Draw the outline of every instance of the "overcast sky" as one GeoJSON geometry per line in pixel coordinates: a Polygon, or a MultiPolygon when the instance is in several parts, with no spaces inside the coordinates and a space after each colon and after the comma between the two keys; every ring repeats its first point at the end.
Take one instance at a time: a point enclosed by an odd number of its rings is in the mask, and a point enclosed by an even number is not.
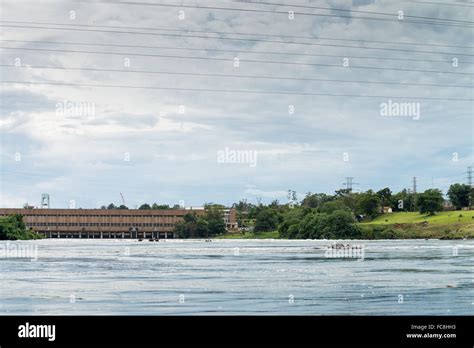
{"type": "Polygon", "coordinates": [[[396,191],[410,187],[414,176],[418,177],[418,191],[437,186],[445,192],[452,182],[466,182],[466,169],[472,164],[473,126],[472,79],[473,55],[472,4],[452,1],[443,5],[407,1],[331,0],[277,0],[241,2],[237,1],[140,1],[119,3],[108,1],[33,1],[3,0],[1,7],[1,138],[0,207],[20,207],[26,202],[39,206],[41,193],[50,193],[53,208],[67,208],[73,199],[77,207],[94,208],[113,202],[120,205],[122,192],[129,207],[149,202],[194,206],[209,202],[230,204],[244,198],[250,202],[278,200],[286,203],[286,190],[295,190],[301,199],[307,191],[331,193],[341,188],[347,177],[354,177],[356,191],[389,187],[396,191]],[[419,115],[385,116],[380,105],[390,101],[419,107],[419,115]],[[218,158],[225,151],[246,151],[252,160],[236,163],[218,158]],[[71,113],[62,106],[75,106],[71,113]],[[294,11],[294,20],[287,12],[294,11]]]}

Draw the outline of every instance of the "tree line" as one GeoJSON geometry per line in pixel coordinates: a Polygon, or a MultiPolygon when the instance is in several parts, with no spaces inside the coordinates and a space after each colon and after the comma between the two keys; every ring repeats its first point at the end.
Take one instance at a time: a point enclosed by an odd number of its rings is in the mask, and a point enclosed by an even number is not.
{"type": "MultiPolygon", "coordinates": [[[[175,205],[172,207],[168,205],[164,204],[158,205],[160,204],[155,203],[151,204],[145,203],[138,207],[138,210],[166,210],[177,209],[181,209],[180,205],[175,205]]],[[[112,203],[110,203],[110,204],[106,206],[104,205],[100,207],[100,209],[107,210],[114,210],[123,209],[127,210],[130,208],[123,204],[121,205],[116,205],[112,203]]]]}
{"type": "Polygon", "coordinates": [[[282,238],[308,238],[312,239],[327,238],[361,238],[362,230],[358,227],[357,222],[369,221],[389,210],[393,212],[418,212],[422,214],[434,215],[438,212],[451,207],[457,210],[470,207],[474,201],[474,189],[468,185],[456,183],[450,186],[447,194],[448,200],[445,200],[441,191],[437,189],[429,189],[420,193],[416,193],[404,190],[394,194],[388,187],[378,191],[369,190],[365,192],[356,193],[346,189],[338,190],[332,195],[321,193],[307,193],[303,200],[295,203],[295,191],[289,190],[288,197],[291,203],[281,204],[276,199],[268,205],[259,204],[255,205],[243,200],[233,205],[237,212],[239,225],[253,224],[253,232],[273,231],[277,230],[282,238]]]}
{"type": "Polygon", "coordinates": [[[175,231],[179,238],[206,238],[226,234],[226,227],[223,218],[222,206],[218,205],[206,205],[204,215],[198,215],[194,212],[190,212],[184,216],[183,221],[178,222],[175,226],[175,231]]]}

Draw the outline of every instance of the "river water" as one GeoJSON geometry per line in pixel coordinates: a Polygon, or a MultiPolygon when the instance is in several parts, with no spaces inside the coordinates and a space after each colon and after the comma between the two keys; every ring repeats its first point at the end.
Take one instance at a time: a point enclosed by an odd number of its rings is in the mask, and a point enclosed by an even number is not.
{"type": "Polygon", "coordinates": [[[325,249],[334,242],[328,241],[251,240],[170,240],[157,242],[122,240],[47,240],[0,243],[0,315],[251,315],[474,315],[474,241],[407,240],[403,241],[344,241],[351,244],[353,253],[340,253],[341,249],[325,249]],[[19,248],[29,247],[30,254],[19,255],[19,248]]]}

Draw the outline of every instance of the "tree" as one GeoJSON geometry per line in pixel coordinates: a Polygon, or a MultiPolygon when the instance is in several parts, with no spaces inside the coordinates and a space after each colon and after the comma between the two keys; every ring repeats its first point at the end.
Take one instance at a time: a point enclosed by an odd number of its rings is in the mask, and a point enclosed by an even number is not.
{"type": "Polygon", "coordinates": [[[281,235],[289,238],[310,239],[327,239],[336,238],[340,239],[347,238],[356,238],[360,236],[360,229],[354,223],[354,219],[351,213],[347,211],[336,210],[330,214],[322,213],[317,213],[313,211],[305,215],[303,219],[297,219],[289,216],[290,220],[286,220],[280,225],[279,230],[281,235]]]}
{"type": "Polygon", "coordinates": [[[302,219],[304,218],[306,209],[303,209],[298,207],[290,210],[283,216],[283,223],[279,224],[278,229],[280,237],[285,238],[297,238],[298,232],[298,226],[302,219]]]}
{"type": "Polygon", "coordinates": [[[200,217],[200,218],[197,219],[196,226],[196,230],[195,228],[196,233],[196,237],[208,237],[209,235],[209,223],[204,219],[200,217]]]}
{"type": "Polygon", "coordinates": [[[124,209],[125,210],[130,209],[128,207],[122,204],[122,206],[121,204],[118,208],[117,206],[117,209],[124,209]]]}
{"type": "Polygon", "coordinates": [[[429,189],[419,195],[418,200],[418,206],[421,214],[428,213],[430,215],[434,215],[436,211],[440,211],[443,209],[443,205],[444,199],[441,191],[437,189],[429,189]]]}
{"type": "Polygon", "coordinates": [[[273,209],[277,209],[279,206],[279,201],[276,199],[272,201],[269,205],[269,207],[273,209]]]}
{"type": "Polygon", "coordinates": [[[248,203],[246,199],[243,199],[238,202],[239,203],[234,203],[232,207],[236,209],[238,213],[239,212],[247,212],[254,206],[252,203],[248,203]]]}
{"type": "Polygon", "coordinates": [[[288,202],[293,202],[293,203],[297,202],[297,195],[296,191],[289,189],[288,190],[287,196],[288,202]]]}
{"type": "Polygon", "coordinates": [[[142,210],[150,210],[152,209],[150,205],[147,203],[143,204],[137,209],[142,210]]]}
{"type": "Polygon", "coordinates": [[[167,210],[171,209],[169,205],[158,205],[157,203],[153,203],[153,206],[152,204],[151,209],[156,210],[167,210]]]}
{"type": "Polygon", "coordinates": [[[175,231],[177,234],[179,238],[193,238],[197,237],[197,218],[196,214],[192,213],[187,213],[189,214],[184,215],[183,220],[175,224],[175,231]]]}
{"type": "Polygon", "coordinates": [[[112,203],[110,203],[107,207],[108,211],[109,210],[117,209],[115,205],[112,203]]]}
{"type": "Polygon", "coordinates": [[[206,211],[204,216],[198,216],[194,213],[189,213],[183,216],[183,221],[178,222],[175,226],[175,231],[180,238],[205,238],[223,234],[227,231],[223,219],[222,210],[212,207],[206,211]]]}
{"type": "Polygon", "coordinates": [[[469,207],[471,207],[473,205],[474,199],[474,187],[472,187],[470,191],[469,200],[470,198],[470,203],[469,207]]]}
{"type": "Polygon", "coordinates": [[[360,198],[360,193],[355,193],[351,191],[347,194],[343,196],[340,198],[346,207],[351,211],[355,213],[357,207],[357,203],[360,198]]]}
{"type": "Polygon", "coordinates": [[[225,224],[223,220],[223,207],[220,205],[212,205],[207,208],[205,213],[204,218],[207,223],[208,227],[208,232],[210,236],[220,235],[226,233],[226,228],[225,224]]]}
{"type": "Polygon", "coordinates": [[[361,194],[361,195],[357,203],[357,207],[356,209],[359,213],[370,216],[370,217],[374,217],[378,214],[379,210],[379,199],[377,195],[373,193],[374,192],[370,190],[365,193],[361,194]]]}
{"type": "Polygon", "coordinates": [[[383,213],[383,209],[386,203],[389,203],[391,199],[392,193],[390,189],[389,188],[385,188],[381,190],[380,190],[376,193],[379,198],[381,202],[381,213],[383,213]]]}
{"type": "Polygon", "coordinates": [[[351,213],[346,211],[338,210],[327,216],[322,234],[323,238],[356,238],[360,236],[360,230],[355,224],[354,218],[351,213]]]}
{"type": "Polygon", "coordinates": [[[342,199],[337,199],[337,200],[326,202],[321,204],[318,210],[318,212],[323,213],[330,214],[338,210],[351,211],[351,209],[345,205],[345,204],[342,199]]]}
{"type": "Polygon", "coordinates": [[[317,208],[322,204],[326,202],[332,201],[334,198],[333,196],[322,193],[319,193],[313,194],[311,192],[307,193],[301,204],[303,206],[307,208],[317,208]]]}
{"type": "Polygon", "coordinates": [[[257,214],[256,219],[254,230],[256,232],[271,231],[275,230],[278,225],[279,221],[278,217],[276,212],[272,209],[267,208],[267,209],[262,210],[257,214]]]}
{"type": "Polygon", "coordinates": [[[0,240],[18,240],[35,239],[40,237],[29,230],[23,220],[23,216],[19,214],[12,214],[4,217],[0,217],[0,240]]]}
{"type": "Polygon", "coordinates": [[[326,221],[328,214],[322,213],[317,213],[313,212],[306,215],[302,221],[298,225],[298,232],[296,237],[300,239],[318,239],[323,238],[324,229],[326,225],[326,221]]]}
{"type": "Polygon", "coordinates": [[[403,189],[402,191],[395,194],[391,196],[391,207],[394,212],[401,211],[413,211],[414,206],[415,194],[408,191],[409,190],[403,189]]]}
{"type": "Polygon", "coordinates": [[[470,202],[471,188],[469,185],[456,183],[456,184],[451,185],[447,193],[447,195],[452,204],[457,208],[455,209],[461,209],[465,207],[470,207],[470,202]]]}
{"type": "Polygon", "coordinates": [[[226,227],[224,222],[222,218],[220,219],[214,219],[206,220],[208,227],[208,231],[209,236],[213,236],[220,235],[224,234],[226,231],[226,227]]]}

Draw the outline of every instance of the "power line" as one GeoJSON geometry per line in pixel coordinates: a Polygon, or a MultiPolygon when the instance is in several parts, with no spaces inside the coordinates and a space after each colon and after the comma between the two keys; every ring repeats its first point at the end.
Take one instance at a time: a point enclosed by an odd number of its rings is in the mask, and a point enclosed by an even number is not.
{"type": "MultiPolygon", "coordinates": [[[[286,4],[267,2],[262,2],[246,0],[229,0],[235,3],[243,3],[263,5],[278,6],[290,7],[295,8],[304,8],[331,11],[355,13],[371,14],[385,16],[394,17],[398,17],[398,14],[389,13],[383,12],[377,12],[365,11],[350,9],[331,8],[318,6],[301,5],[293,4],[286,4]]],[[[474,23],[471,21],[460,20],[454,19],[449,19],[433,17],[418,16],[408,15],[404,15],[405,18],[424,19],[444,21],[463,23],[474,23]]]]}
{"type": "Polygon", "coordinates": [[[139,70],[133,70],[93,68],[69,67],[55,67],[23,65],[22,66],[18,66],[6,64],[0,64],[1,67],[36,69],[66,70],[81,71],[119,72],[120,73],[139,73],[171,75],[196,76],[205,77],[245,78],[262,79],[285,80],[308,81],[328,82],[351,83],[373,84],[392,85],[420,86],[443,87],[466,88],[472,88],[472,86],[437,84],[421,84],[413,83],[391,82],[368,81],[352,80],[323,79],[317,78],[302,78],[294,77],[272,76],[248,75],[219,74],[203,73],[181,72],[161,71],[139,70]]]}
{"type": "Polygon", "coordinates": [[[240,35],[245,36],[272,37],[296,39],[321,40],[328,41],[358,42],[363,43],[370,43],[398,45],[407,45],[422,46],[439,47],[456,48],[473,49],[474,46],[448,45],[435,44],[408,42],[372,40],[348,39],[324,37],[304,36],[287,35],[279,34],[250,33],[244,32],[231,32],[219,31],[199,30],[185,29],[167,28],[124,26],[98,25],[83,24],[59,23],[28,21],[20,21],[0,20],[0,22],[6,23],[23,24],[46,25],[64,26],[91,27],[101,28],[118,29],[145,30],[160,31],[182,32],[197,33],[203,33],[221,35],[240,35]]]}
{"type": "MultiPolygon", "coordinates": [[[[474,75],[474,73],[462,72],[455,72],[431,70],[396,68],[377,67],[369,66],[356,66],[352,65],[346,66],[333,64],[313,63],[278,61],[244,59],[240,59],[239,62],[253,63],[270,64],[295,65],[296,66],[315,66],[348,69],[359,69],[393,71],[395,71],[429,73],[446,74],[465,75],[474,75]]],[[[23,47],[19,48],[7,47],[0,47],[0,49],[23,50],[57,52],[75,53],[88,54],[101,54],[110,55],[150,57],[180,59],[201,60],[224,61],[229,62],[234,60],[227,58],[205,57],[171,55],[151,54],[130,53],[126,52],[125,53],[88,51],[80,50],[43,49],[41,48],[27,48],[23,47]]]]}
{"type": "Polygon", "coordinates": [[[295,92],[283,91],[242,90],[228,89],[210,89],[188,88],[166,87],[142,86],[118,85],[90,84],[53,82],[42,82],[20,81],[1,80],[0,83],[11,84],[38,85],[53,85],[62,86],[93,87],[116,88],[145,89],[154,90],[167,90],[189,92],[202,92],[231,93],[254,94],[283,95],[315,96],[336,97],[361,98],[384,98],[412,100],[432,100],[455,101],[463,101],[472,102],[474,99],[454,98],[428,97],[400,96],[374,95],[340,94],[318,93],[295,92]]]}
{"type": "MultiPolygon", "coordinates": [[[[429,178],[431,179],[426,178],[422,180],[419,180],[419,177],[416,177],[416,189],[419,190],[419,183],[421,182],[426,185],[424,186],[429,186],[429,184],[434,185],[432,184],[439,186],[446,186],[452,183],[456,183],[456,180],[449,179],[452,178],[457,178],[464,177],[465,179],[466,174],[465,172],[460,174],[439,178],[429,178]]],[[[401,184],[388,184],[388,187],[395,188],[400,188],[400,191],[406,188],[399,186],[395,186],[401,184]]],[[[363,188],[367,188],[371,188],[365,185],[362,185],[363,188]]],[[[408,192],[412,193],[412,189],[408,189],[408,192]]],[[[412,177],[412,187],[414,181],[412,177]]],[[[389,179],[392,180],[393,178],[389,179]]],[[[380,186],[383,187],[384,185],[380,186]]]]}
{"type": "MultiPolygon", "coordinates": [[[[78,2],[97,4],[129,5],[150,6],[180,8],[187,8],[211,10],[231,11],[257,13],[271,13],[288,15],[288,11],[265,10],[259,9],[253,9],[235,8],[211,6],[185,5],[184,4],[178,5],[172,4],[152,3],[134,2],[122,1],[118,2],[92,1],[79,1],[78,2]]],[[[404,20],[372,17],[365,17],[359,16],[359,17],[343,15],[300,12],[294,12],[294,15],[336,18],[344,18],[354,20],[371,20],[389,22],[404,23],[428,25],[462,27],[470,28],[473,25],[442,23],[438,22],[415,20],[410,20],[402,19],[404,20]]]]}
{"type": "Polygon", "coordinates": [[[238,38],[232,38],[228,37],[224,38],[195,35],[171,34],[167,33],[153,33],[130,31],[107,30],[93,29],[53,27],[28,26],[4,24],[0,24],[0,27],[6,27],[19,28],[34,29],[57,30],[90,32],[113,33],[123,34],[140,35],[161,36],[180,37],[204,39],[219,40],[242,41],[249,42],[261,42],[283,44],[312,46],[333,47],[361,49],[400,52],[421,53],[447,55],[454,56],[474,56],[474,54],[469,54],[457,52],[442,52],[418,50],[400,49],[396,48],[378,47],[356,46],[329,44],[303,42],[285,41],[260,39],[238,38]]]}
{"type": "MultiPolygon", "coordinates": [[[[93,43],[66,42],[62,41],[52,41],[30,40],[22,40],[0,39],[0,42],[14,42],[29,43],[52,44],[88,46],[109,47],[139,48],[152,49],[182,50],[212,52],[217,52],[234,53],[239,50],[225,49],[197,48],[174,46],[160,46],[138,45],[113,44],[93,43]]],[[[390,61],[405,61],[441,63],[452,63],[452,60],[434,60],[426,59],[404,58],[382,57],[359,56],[349,55],[344,56],[344,55],[319,54],[307,53],[285,52],[263,51],[245,50],[244,54],[258,54],[281,55],[299,56],[322,57],[327,57],[343,59],[347,57],[351,59],[364,59],[390,61]]],[[[462,61],[458,61],[458,64],[474,64],[474,62],[462,61]]]]}
{"type": "Polygon", "coordinates": [[[437,2],[419,1],[403,1],[401,2],[406,2],[414,4],[418,4],[437,5],[446,6],[463,7],[474,8],[474,6],[467,5],[458,3],[457,4],[453,3],[443,3],[437,2]]]}

